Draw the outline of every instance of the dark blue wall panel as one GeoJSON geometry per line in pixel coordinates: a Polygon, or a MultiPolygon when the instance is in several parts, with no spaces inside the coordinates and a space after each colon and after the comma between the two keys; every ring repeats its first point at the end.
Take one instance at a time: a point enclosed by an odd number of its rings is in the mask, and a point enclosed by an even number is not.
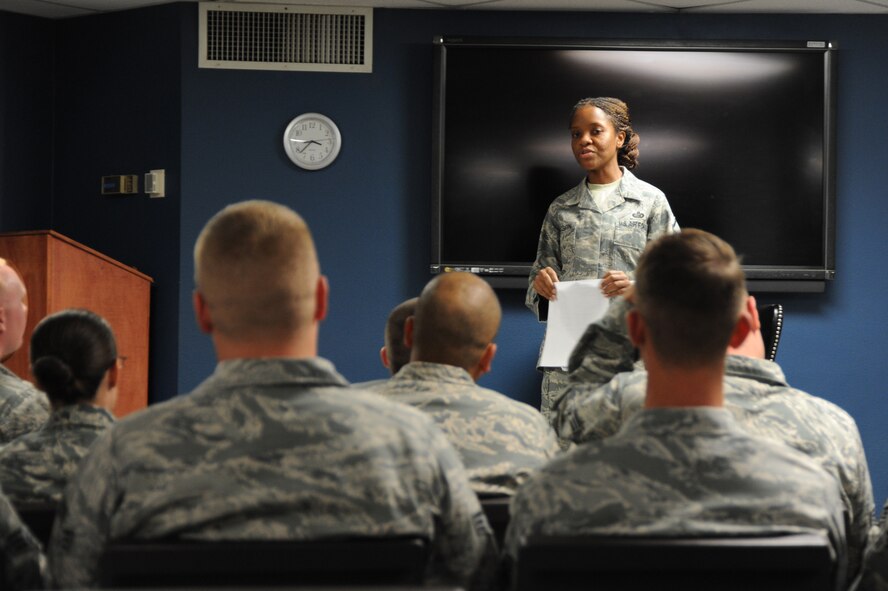
{"type": "Polygon", "coordinates": [[[52,178],[53,114],[52,107],[54,68],[53,64],[54,24],[44,19],[0,12],[0,232],[44,229],[50,226],[52,178]]]}

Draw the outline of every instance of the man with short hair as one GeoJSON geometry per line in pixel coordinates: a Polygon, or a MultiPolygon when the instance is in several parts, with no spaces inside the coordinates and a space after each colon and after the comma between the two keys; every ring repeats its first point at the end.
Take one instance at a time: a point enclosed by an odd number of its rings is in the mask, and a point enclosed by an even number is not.
{"type": "Polygon", "coordinates": [[[19,273],[5,260],[0,257],[0,444],[9,442],[19,436],[39,429],[49,417],[49,404],[45,395],[37,390],[31,383],[20,378],[2,364],[21,348],[27,321],[27,292],[19,273]]]}
{"type": "Polygon", "coordinates": [[[738,536],[817,530],[826,533],[837,557],[838,580],[844,580],[846,549],[843,508],[838,483],[809,457],[785,445],[747,433],[723,406],[723,377],[727,346],[738,346],[755,326],[747,308],[744,274],[731,247],[713,235],[699,230],[686,230],[649,243],[636,271],[635,307],[627,314],[629,336],[640,352],[648,372],[644,408],[627,420],[617,434],[601,441],[584,443],[548,464],[520,488],[512,504],[512,517],[506,537],[506,556],[514,561],[520,546],[532,535],[738,536]]]}
{"type": "Polygon", "coordinates": [[[405,341],[411,349],[410,361],[397,374],[373,390],[398,401],[411,405],[429,414],[442,429],[461,456],[475,491],[482,494],[511,494],[527,476],[560,450],[550,425],[536,409],[476,384],[476,380],[489,371],[496,351],[494,339],[500,325],[501,311],[497,296],[486,282],[472,273],[445,273],[429,281],[417,301],[415,313],[405,324],[405,341]]]}
{"type": "MultiPolygon", "coordinates": [[[[750,333],[739,345],[728,348],[725,363],[724,391],[725,406],[744,429],[750,433],[783,443],[804,453],[835,477],[842,486],[842,499],[850,518],[847,527],[849,577],[855,576],[859,571],[873,517],[874,502],[871,481],[863,446],[856,423],[850,415],[835,404],[789,386],[780,366],[766,359],[755,298],[746,295],[745,309],[752,322],[750,333]]],[[[555,423],[560,436],[579,444],[588,441],[598,441],[616,434],[627,421],[644,408],[648,372],[641,368],[633,369],[634,348],[627,332],[626,313],[632,307],[626,302],[616,302],[601,320],[590,325],[573,352],[570,360],[571,384],[556,404],[557,413],[555,423]]]]}
{"type": "Polygon", "coordinates": [[[199,327],[211,336],[219,363],[214,373],[192,392],[126,418],[95,443],[67,489],[50,544],[50,564],[56,587],[70,588],[94,585],[103,546],[116,539],[188,538],[206,540],[313,539],[355,536],[422,536],[430,541],[429,582],[473,588],[485,579],[496,557],[490,530],[457,455],[441,432],[421,413],[348,386],[330,362],[317,356],[318,329],[327,312],[327,280],[320,272],[311,235],[304,221],[289,208],[265,201],[250,201],[228,206],[211,219],[200,234],[195,249],[195,313],[199,327]]]}
{"type": "MultiPolygon", "coordinates": [[[[379,352],[381,364],[389,370],[390,376],[395,374],[410,361],[410,348],[404,343],[404,327],[407,319],[415,313],[416,303],[418,299],[414,297],[402,302],[392,309],[387,319],[384,331],[384,344],[379,352]]],[[[352,384],[357,388],[374,389],[387,383],[388,378],[352,384]]]]}

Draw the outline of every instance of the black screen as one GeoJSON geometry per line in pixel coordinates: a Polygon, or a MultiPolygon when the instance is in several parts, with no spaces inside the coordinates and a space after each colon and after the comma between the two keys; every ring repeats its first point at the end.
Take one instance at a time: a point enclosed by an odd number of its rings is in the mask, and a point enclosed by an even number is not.
{"type": "Polygon", "coordinates": [[[748,276],[821,280],[832,275],[830,135],[829,49],[745,47],[568,47],[445,43],[440,46],[436,140],[436,185],[434,193],[433,265],[475,266],[493,273],[525,275],[534,259],[542,220],[551,200],[579,183],[584,174],[572,155],[568,130],[571,107],[582,97],[615,96],[629,104],[634,128],[640,137],[638,177],[663,190],[681,226],[706,229],[729,241],[742,256],[748,276]]]}

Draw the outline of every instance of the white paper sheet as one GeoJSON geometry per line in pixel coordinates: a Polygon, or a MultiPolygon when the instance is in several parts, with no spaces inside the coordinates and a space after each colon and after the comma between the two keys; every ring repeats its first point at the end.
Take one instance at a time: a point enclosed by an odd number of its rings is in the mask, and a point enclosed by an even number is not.
{"type": "Polygon", "coordinates": [[[556,300],[549,302],[547,326],[542,354],[539,363],[540,367],[560,367],[566,370],[571,352],[589,325],[603,316],[607,310],[609,303],[600,290],[601,279],[560,282],[556,283],[556,300]]]}

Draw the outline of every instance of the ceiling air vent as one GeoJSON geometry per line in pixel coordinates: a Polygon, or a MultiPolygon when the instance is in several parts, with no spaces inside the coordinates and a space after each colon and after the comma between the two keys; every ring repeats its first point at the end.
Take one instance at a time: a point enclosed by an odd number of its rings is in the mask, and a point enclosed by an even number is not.
{"type": "Polygon", "coordinates": [[[200,44],[199,67],[206,68],[372,73],[372,8],[364,8],[223,3],[219,2],[201,2],[200,7],[200,44]]]}

